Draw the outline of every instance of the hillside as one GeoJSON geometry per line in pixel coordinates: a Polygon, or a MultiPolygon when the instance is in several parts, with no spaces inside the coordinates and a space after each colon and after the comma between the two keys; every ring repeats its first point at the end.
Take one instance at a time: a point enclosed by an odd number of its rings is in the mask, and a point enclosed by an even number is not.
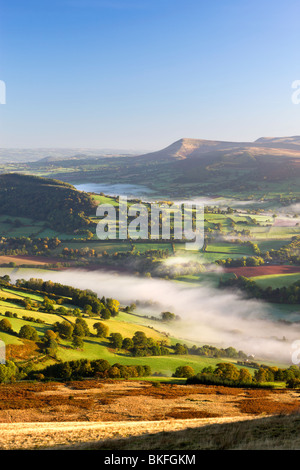
{"type": "Polygon", "coordinates": [[[242,149],[249,148],[258,149],[262,153],[271,148],[273,149],[300,150],[300,136],[283,138],[277,137],[262,137],[253,142],[243,142],[223,141],[200,139],[182,138],[163,149],[158,151],[140,155],[139,158],[156,159],[179,158],[183,159],[213,151],[231,151],[235,149],[242,149]]]}
{"type": "Polygon", "coordinates": [[[138,158],[144,158],[150,161],[160,161],[174,159],[183,159],[191,157],[191,156],[204,154],[208,152],[237,148],[252,145],[247,143],[239,143],[222,141],[218,141],[199,139],[195,139],[183,138],[161,150],[143,155],[138,158]]]}
{"type": "Polygon", "coordinates": [[[91,224],[86,215],[90,215],[94,209],[95,204],[88,194],[77,191],[74,187],[69,184],[59,181],[14,173],[0,175],[0,214],[5,215],[19,217],[28,217],[32,219],[47,222],[48,227],[66,232],[73,232],[75,229],[86,228],[91,224]]]}
{"type": "Polygon", "coordinates": [[[51,176],[74,184],[78,182],[82,183],[141,184],[153,190],[162,197],[189,197],[194,195],[209,194],[247,198],[251,195],[258,199],[266,194],[273,198],[289,194],[289,197],[300,197],[299,189],[300,167],[300,136],[281,138],[269,138],[263,137],[253,142],[232,142],[183,138],[160,150],[142,155],[110,159],[108,164],[107,159],[87,160],[70,159],[55,161],[47,159],[24,166],[20,170],[40,175],[51,176]]]}
{"type": "Polygon", "coordinates": [[[228,195],[228,193],[233,195],[238,194],[243,196],[259,192],[259,196],[268,193],[285,194],[289,192],[298,196],[300,172],[300,138],[296,137],[289,138],[261,138],[254,142],[228,142],[192,139],[181,139],[163,150],[138,157],[135,162],[150,166],[147,178],[155,188],[163,188],[163,179],[168,180],[168,188],[175,189],[180,187],[179,192],[193,194],[197,191],[199,195],[204,193],[228,195]]]}

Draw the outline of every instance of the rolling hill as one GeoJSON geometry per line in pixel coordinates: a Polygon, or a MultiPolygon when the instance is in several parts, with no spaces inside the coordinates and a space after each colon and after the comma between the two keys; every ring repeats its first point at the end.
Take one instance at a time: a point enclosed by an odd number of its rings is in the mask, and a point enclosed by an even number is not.
{"type": "Polygon", "coordinates": [[[90,221],[87,216],[92,212],[95,207],[95,203],[88,194],[78,191],[70,184],[55,180],[14,173],[0,175],[0,214],[18,217],[28,217],[34,220],[45,221],[48,227],[66,232],[72,232],[76,229],[85,229],[90,225],[90,221]]]}
{"type": "Polygon", "coordinates": [[[18,171],[57,179],[71,183],[92,183],[127,184],[144,185],[163,197],[188,197],[198,195],[210,195],[229,196],[243,198],[259,198],[266,197],[277,200],[283,196],[289,199],[300,199],[300,136],[292,137],[262,137],[253,142],[237,142],[182,138],[163,149],[157,151],[136,156],[126,156],[111,158],[86,158],[44,159],[24,165],[18,171]]]}

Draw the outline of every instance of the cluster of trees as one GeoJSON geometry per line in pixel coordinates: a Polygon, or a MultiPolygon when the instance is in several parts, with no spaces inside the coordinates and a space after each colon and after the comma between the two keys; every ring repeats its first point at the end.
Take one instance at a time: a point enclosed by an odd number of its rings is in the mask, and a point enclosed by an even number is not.
{"type": "Polygon", "coordinates": [[[72,248],[66,247],[62,249],[61,257],[68,259],[89,258],[97,258],[99,255],[96,250],[88,247],[76,248],[72,248]]]}
{"type": "Polygon", "coordinates": [[[300,388],[300,369],[295,365],[293,365],[288,368],[284,369],[276,367],[272,367],[262,364],[250,363],[250,366],[257,368],[254,373],[254,381],[259,382],[286,382],[288,388],[300,388]]]}
{"type": "Polygon", "coordinates": [[[112,266],[123,267],[127,270],[133,272],[137,274],[158,276],[161,265],[160,259],[167,258],[170,254],[168,249],[165,250],[148,250],[144,252],[141,252],[133,250],[126,252],[117,252],[109,254],[105,252],[99,253],[97,260],[97,264],[100,264],[112,266]]]}
{"type": "MultiPolygon", "coordinates": [[[[34,322],[35,323],[43,324],[46,322],[40,318],[37,318],[32,316],[22,315],[22,319],[26,321],[34,322]]],[[[6,311],[4,315],[8,318],[18,318],[18,314],[10,311],[6,311]]]]}
{"type": "Polygon", "coordinates": [[[91,335],[91,333],[86,322],[83,318],[77,317],[74,324],[69,321],[64,320],[61,322],[55,322],[52,326],[52,333],[47,332],[46,342],[45,347],[49,353],[49,347],[53,353],[57,348],[56,344],[60,338],[68,341],[72,341],[72,346],[76,349],[82,349],[84,344],[82,339],[91,335]],[[53,333],[57,335],[54,338],[53,333]]]}
{"type": "Polygon", "coordinates": [[[56,237],[51,238],[45,237],[45,238],[13,237],[0,237],[0,255],[41,255],[45,256],[49,255],[51,251],[58,247],[62,242],[56,237]]]}
{"type": "Polygon", "coordinates": [[[119,333],[111,333],[109,337],[110,345],[113,349],[124,349],[129,351],[133,357],[137,357],[169,355],[167,354],[171,353],[164,342],[158,342],[154,341],[152,337],[147,337],[145,333],[141,331],[136,331],[132,338],[127,337],[123,338],[123,336],[119,333]]]}
{"type": "Polygon", "coordinates": [[[168,311],[165,311],[160,313],[160,317],[161,321],[169,323],[170,322],[172,322],[176,320],[180,320],[180,316],[177,315],[173,313],[168,311]]]}
{"type": "Polygon", "coordinates": [[[225,259],[221,259],[214,261],[219,265],[225,267],[241,267],[252,266],[250,267],[264,265],[266,260],[262,257],[256,256],[251,256],[249,257],[243,257],[236,259],[229,258],[225,259]]]}
{"type": "Polygon", "coordinates": [[[270,258],[274,260],[275,259],[281,262],[286,262],[288,261],[293,263],[294,264],[299,265],[300,263],[300,236],[298,235],[293,237],[290,243],[282,247],[278,250],[270,250],[269,253],[270,258]]]}
{"type": "Polygon", "coordinates": [[[0,320],[0,331],[17,336],[21,338],[30,340],[34,341],[38,341],[39,337],[37,331],[34,327],[31,326],[26,324],[21,327],[19,333],[17,333],[14,331],[10,322],[7,318],[4,318],[0,320]]]}
{"type": "MultiPolygon", "coordinates": [[[[37,331],[33,326],[26,324],[21,327],[18,334],[14,331],[10,322],[7,318],[0,319],[0,331],[17,336],[21,338],[37,342],[40,341],[40,347],[45,353],[53,357],[56,357],[56,353],[60,339],[72,341],[72,346],[77,349],[83,348],[83,338],[92,335],[85,320],[78,317],[74,323],[65,320],[61,322],[57,322],[52,325],[52,329],[47,330],[41,340],[37,331]]],[[[35,319],[30,317],[24,317],[22,318],[28,321],[35,321],[35,319]]],[[[103,328],[107,328],[104,324],[103,328]]],[[[106,333],[108,335],[108,328],[106,333]]],[[[95,325],[101,325],[99,323],[95,325]]]]}
{"type": "Polygon", "coordinates": [[[200,347],[193,345],[192,347],[188,347],[186,344],[177,343],[173,348],[175,354],[182,355],[186,354],[203,356],[207,357],[216,358],[228,358],[243,359],[247,359],[247,355],[242,351],[237,351],[234,347],[229,347],[224,349],[208,345],[204,345],[200,347]]]}
{"type": "Polygon", "coordinates": [[[68,302],[83,309],[87,314],[100,316],[104,319],[108,319],[112,316],[118,315],[120,302],[115,299],[102,297],[101,300],[96,293],[88,289],[84,290],[50,281],[44,281],[41,279],[32,278],[28,280],[17,280],[16,283],[17,288],[24,288],[28,290],[42,294],[47,294],[47,298],[50,300],[45,307],[50,311],[54,309],[51,306],[51,301],[59,299],[61,296],[70,298],[68,302]]]}
{"type": "MultiPolygon", "coordinates": [[[[74,324],[65,320],[61,322],[57,322],[53,325],[51,330],[47,330],[44,335],[42,343],[42,347],[48,355],[55,357],[60,339],[71,341],[74,349],[82,349],[84,345],[83,338],[93,336],[89,329],[86,321],[82,318],[77,318],[74,324]]],[[[103,322],[97,322],[92,326],[96,331],[96,336],[106,338],[109,332],[109,328],[103,322]]]]}
{"type": "Polygon", "coordinates": [[[232,278],[225,280],[220,279],[220,287],[238,288],[246,292],[249,297],[266,300],[271,303],[276,303],[295,304],[300,303],[300,282],[298,281],[287,287],[286,286],[279,288],[273,288],[270,286],[266,288],[260,287],[254,280],[241,276],[239,277],[232,278]]]}
{"type": "Polygon", "coordinates": [[[0,383],[3,383],[12,382],[16,380],[18,376],[19,372],[18,368],[13,361],[7,360],[5,364],[0,364],[0,383]]]}
{"type": "MultiPolygon", "coordinates": [[[[216,264],[226,267],[233,267],[256,266],[264,265],[267,262],[288,262],[296,265],[300,265],[300,236],[293,237],[291,242],[277,250],[272,249],[262,254],[258,246],[258,245],[249,241],[245,242],[246,244],[251,245],[254,252],[256,256],[245,257],[234,259],[229,258],[216,260],[216,264]]],[[[239,242],[235,239],[235,243],[239,242]]]]}
{"type": "Polygon", "coordinates": [[[0,331],[1,331],[5,333],[11,334],[15,334],[14,329],[13,331],[12,326],[10,322],[7,318],[4,318],[0,320],[0,331]]]}
{"type": "MultiPolygon", "coordinates": [[[[136,247],[133,247],[131,251],[110,253],[104,250],[103,252],[98,252],[94,249],[89,247],[77,248],[73,248],[65,247],[62,251],[62,257],[67,259],[88,258],[97,258],[102,259],[107,262],[111,260],[115,261],[117,260],[121,261],[128,258],[133,258],[139,260],[142,256],[142,258],[161,259],[167,258],[169,255],[169,249],[156,249],[158,250],[153,249],[147,250],[144,252],[136,251],[136,247]]],[[[136,244],[139,241],[135,241],[136,244]]]]}
{"type": "MultiPolygon", "coordinates": [[[[38,372],[39,378],[49,378],[67,380],[78,380],[78,379],[94,377],[101,378],[119,378],[144,377],[152,375],[151,368],[147,365],[137,365],[125,366],[118,363],[111,365],[105,360],[101,359],[93,360],[81,359],[79,360],[63,362],[48,366],[38,372]]],[[[28,378],[35,378],[37,373],[33,371],[29,374],[28,378]]]]}
{"type": "Polygon", "coordinates": [[[187,378],[187,379],[192,377],[196,374],[195,373],[194,369],[190,366],[186,366],[178,366],[175,372],[172,376],[178,378],[187,378]]]}
{"type": "Polygon", "coordinates": [[[207,384],[214,385],[237,386],[248,386],[252,385],[253,381],[252,377],[249,371],[245,368],[238,369],[233,363],[218,363],[215,368],[211,366],[203,368],[201,372],[195,375],[191,376],[187,378],[187,383],[192,384],[207,384]]]}
{"type": "Polygon", "coordinates": [[[77,191],[74,187],[67,183],[55,180],[28,175],[10,173],[6,174],[0,175],[0,196],[1,202],[0,213],[16,217],[21,216],[30,218],[34,220],[45,221],[48,227],[58,231],[74,233],[75,229],[92,228],[96,225],[87,217],[95,211],[96,204],[89,194],[77,191]]]}
{"type": "Polygon", "coordinates": [[[253,377],[247,368],[242,368],[238,369],[233,363],[218,363],[215,368],[211,366],[202,369],[200,373],[193,375],[190,369],[184,371],[176,369],[174,376],[179,377],[187,377],[187,383],[194,384],[206,384],[232,386],[240,386],[244,387],[251,386],[253,387],[266,385],[271,387],[273,382],[286,382],[286,386],[289,388],[300,388],[300,369],[296,366],[292,366],[286,369],[281,369],[277,367],[271,367],[266,365],[262,365],[255,371],[253,377]]]}

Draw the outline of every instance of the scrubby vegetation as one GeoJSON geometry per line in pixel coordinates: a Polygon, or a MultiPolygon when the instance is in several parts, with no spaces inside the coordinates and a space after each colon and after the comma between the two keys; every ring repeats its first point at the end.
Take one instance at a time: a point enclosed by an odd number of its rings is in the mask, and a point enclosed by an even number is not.
{"type": "MultiPolygon", "coordinates": [[[[286,369],[281,369],[277,367],[272,367],[265,365],[258,365],[258,364],[253,376],[250,374],[249,370],[244,367],[240,368],[240,369],[231,363],[224,362],[217,364],[216,368],[210,367],[203,368],[200,373],[193,375],[190,372],[180,376],[187,377],[187,384],[195,384],[218,385],[233,387],[249,387],[253,388],[260,387],[274,387],[274,383],[279,382],[285,382],[287,388],[300,388],[300,368],[294,365],[286,369]]],[[[179,377],[181,372],[183,371],[177,370],[174,375],[175,376],[179,377]]],[[[246,364],[245,362],[239,364],[246,364]]]]}

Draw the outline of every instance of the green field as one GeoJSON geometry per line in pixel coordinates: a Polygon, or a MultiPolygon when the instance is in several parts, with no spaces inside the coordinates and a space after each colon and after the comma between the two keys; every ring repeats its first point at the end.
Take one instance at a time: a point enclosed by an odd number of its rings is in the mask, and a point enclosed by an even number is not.
{"type": "Polygon", "coordinates": [[[270,287],[275,288],[280,288],[285,286],[287,287],[291,285],[296,282],[300,281],[300,274],[295,273],[297,274],[285,274],[258,276],[252,279],[261,287],[264,288],[270,287]]]}
{"type": "MultiPolygon", "coordinates": [[[[237,361],[226,358],[216,358],[193,355],[176,355],[172,352],[166,356],[132,357],[129,352],[124,350],[116,351],[111,349],[108,338],[99,338],[95,336],[94,323],[99,321],[99,317],[84,317],[92,335],[84,338],[84,345],[82,349],[74,349],[69,341],[60,339],[57,354],[57,360],[66,361],[85,358],[90,360],[97,359],[107,359],[111,364],[118,363],[125,365],[136,364],[148,364],[154,373],[170,378],[178,366],[190,365],[196,372],[200,372],[202,368],[210,365],[214,366],[221,361],[237,361]]],[[[13,330],[18,333],[23,325],[29,325],[35,328],[41,340],[46,330],[50,329],[54,323],[64,320],[74,323],[76,318],[72,316],[63,316],[52,313],[47,313],[36,309],[29,310],[13,304],[12,300],[17,297],[24,299],[30,297],[40,306],[43,296],[5,288],[0,291],[3,296],[8,295],[7,300],[0,301],[0,319],[7,318],[4,313],[8,311],[18,316],[8,318],[13,330]],[[45,323],[38,323],[23,319],[22,316],[29,316],[43,321],[45,323]]],[[[166,325],[159,321],[148,318],[137,313],[132,314],[121,311],[118,316],[107,320],[100,320],[108,326],[109,333],[118,332],[124,337],[132,337],[136,331],[142,331],[148,336],[159,342],[164,340],[169,345],[173,345],[178,342],[184,343],[184,339],[179,339],[165,334],[166,325]]],[[[13,334],[0,332],[0,338],[7,345],[22,345],[24,341],[13,334]]],[[[42,361],[36,360],[34,367],[39,369],[45,366],[45,357],[42,361]]],[[[177,324],[174,330],[180,334],[180,324],[177,324]]],[[[185,341],[191,347],[191,342],[185,341]]],[[[249,369],[252,374],[253,369],[249,369]]]]}

